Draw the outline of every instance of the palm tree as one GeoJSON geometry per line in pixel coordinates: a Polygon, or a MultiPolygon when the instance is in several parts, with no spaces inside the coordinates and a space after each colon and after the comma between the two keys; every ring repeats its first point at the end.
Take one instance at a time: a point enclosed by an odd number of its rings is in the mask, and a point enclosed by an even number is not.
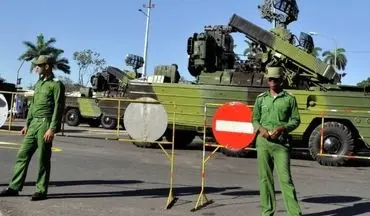
{"type": "MultiPolygon", "coordinates": [[[[53,67],[62,71],[67,74],[71,73],[70,72],[69,61],[65,58],[61,58],[60,55],[65,52],[61,49],[56,48],[52,45],[57,41],[53,37],[46,41],[42,33],[37,36],[36,44],[33,43],[29,41],[23,41],[23,43],[26,47],[27,48],[25,52],[17,59],[22,60],[23,60],[22,64],[26,61],[28,62],[33,60],[37,58],[41,55],[50,55],[52,58],[52,62],[54,63],[53,67]]],[[[31,71],[32,71],[35,65],[31,64],[30,72],[31,71]]]]}
{"type": "Polygon", "coordinates": [[[60,50],[55,51],[55,52],[50,54],[51,58],[51,62],[53,66],[53,69],[57,69],[62,71],[66,74],[70,74],[70,69],[69,62],[67,58],[61,57],[61,54],[65,53],[63,52],[65,51],[58,49],[60,50]]]}
{"type": "Polygon", "coordinates": [[[319,58],[320,54],[320,53],[322,50],[322,48],[320,47],[314,47],[314,48],[311,53],[311,55],[312,55],[317,58],[319,58]]]}
{"type": "Polygon", "coordinates": [[[339,70],[345,70],[347,63],[347,59],[345,54],[345,49],[343,48],[339,48],[334,51],[334,52],[330,51],[326,51],[322,53],[322,57],[324,57],[323,61],[329,64],[334,65],[335,56],[335,51],[336,53],[336,68],[339,70]]]}

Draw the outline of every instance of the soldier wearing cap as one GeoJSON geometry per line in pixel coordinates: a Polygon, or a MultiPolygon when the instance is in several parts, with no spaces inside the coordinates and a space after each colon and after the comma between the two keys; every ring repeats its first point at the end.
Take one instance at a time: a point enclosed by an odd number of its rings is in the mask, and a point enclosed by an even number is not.
{"type": "Polygon", "coordinates": [[[289,215],[293,216],[302,215],[301,210],[296,195],[295,187],[292,180],[290,168],[290,146],[288,137],[288,133],[292,131],[298,127],[300,123],[300,117],[296,100],[294,96],[282,89],[282,79],[283,71],[281,67],[269,67],[265,76],[268,80],[269,90],[258,95],[255,102],[253,113],[253,125],[254,129],[257,133],[256,141],[257,157],[259,174],[260,188],[260,198],[262,215],[267,216],[274,215],[276,208],[273,171],[276,168],[283,196],[286,209],[289,215]]]}
{"type": "Polygon", "coordinates": [[[43,200],[47,198],[48,187],[50,175],[52,144],[55,133],[60,132],[65,100],[65,88],[61,81],[55,79],[52,69],[52,64],[49,57],[41,54],[37,59],[32,62],[35,66],[36,72],[40,74],[35,86],[35,91],[31,103],[30,109],[27,117],[26,126],[21,130],[21,134],[25,136],[21,147],[18,152],[14,169],[14,174],[7,189],[3,190],[0,194],[0,196],[17,196],[19,191],[23,189],[29,163],[35,151],[38,149],[38,164],[39,168],[36,185],[36,191],[33,195],[31,201],[43,200]]]}

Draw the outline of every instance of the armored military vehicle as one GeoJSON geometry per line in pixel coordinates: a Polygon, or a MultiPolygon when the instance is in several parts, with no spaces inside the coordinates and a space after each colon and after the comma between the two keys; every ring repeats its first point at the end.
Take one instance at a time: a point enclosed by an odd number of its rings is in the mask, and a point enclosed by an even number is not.
{"type": "MultiPolygon", "coordinates": [[[[93,92],[92,88],[87,87],[83,87],[77,92],[66,92],[66,97],[64,115],[64,121],[67,125],[72,126],[77,126],[82,123],[86,123],[93,127],[98,127],[101,123],[101,119],[102,113],[98,105],[98,100],[93,96],[93,92]]],[[[25,96],[28,102],[28,107],[33,95],[33,91],[29,91],[25,96]]]]}
{"type": "MultiPolygon", "coordinates": [[[[341,85],[341,76],[332,65],[327,64],[312,55],[314,44],[312,37],[303,31],[298,39],[287,27],[290,23],[297,20],[299,11],[295,0],[266,0],[259,7],[262,17],[275,24],[271,30],[266,30],[236,14],[232,15],[227,25],[206,26],[203,32],[193,34],[187,41],[188,63],[189,73],[197,79],[193,84],[180,84],[176,78],[177,70],[169,65],[163,74],[160,69],[154,72],[154,76],[159,76],[164,79],[154,79],[145,82],[135,79],[124,82],[115,94],[118,98],[140,99],[147,97],[153,98],[164,106],[168,115],[168,127],[162,138],[172,140],[172,123],[174,108],[167,102],[176,102],[176,115],[175,146],[180,147],[186,147],[198,135],[203,135],[204,115],[204,104],[209,103],[223,104],[228,102],[237,101],[253,105],[257,96],[268,89],[264,76],[267,67],[278,66],[284,68],[284,88],[296,97],[301,115],[301,124],[292,134],[293,146],[307,148],[310,152],[312,157],[323,165],[343,165],[349,157],[328,157],[318,156],[320,145],[321,113],[325,113],[323,149],[324,153],[342,156],[356,154],[369,148],[370,134],[368,128],[370,124],[370,104],[368,89],[351,86],[341,85]],[[233,50],[234,46],[233,33],[242,33],[250,42],[249,53],[247,60],[241,60],[233,50]]],[[[112,117],[117,115],[117,102],[101,100],[99,105],[103,113],[112,117]]],[[[208,139],[213,139],[211,124],[213,114],[218,107],[210,107],[207,112],[207,126],[206,135],[208,139]]],[[[221,151],[228,156],[245,156],[248,150],[234,151],[226,148],[221,151]]],[[[120,112],[123,117],[128,103],[122,103],[120,112]]],[[[139,147],[152,147],[152,143],[135,143],[139,147]]],[[[105,78],[97,79],[103,82],[105,78]]]]}
{"type": "MultiPolygon", "coordinates": [[[[123,70],[123,71],[116,67],[110,66],[106,68],[102,71],[93,75],[90,80],[93,89],[97,94],[97,98],[123,97],[125,95],[127,88],[127,84],[129,80],[138,79],[142,76],[137,70],[143,66],[144,61],[142,57],[132,54],[126,55],[125,61],[126,65],[132,67],[134,71],[123,70]]],[[[117,102],[113,101],[109,101],[112,103],[116,103],[112,107],[110,103],[105,107],[104,102],[100,102],[99,108],[106,110],[102,114],[101,119],[101,123],[104,128],[109,129],[113,129],[117,127],[117,102]]],[[[123,126],[123,121],[121,121],[121,125],[123,126]]]]}
{"type": "Polygon", "coordinates": [[[64,120],[67,125],[72,126],[77,126],[82,123],[86,123],[93,127],[99,127],[101,123],[101,118],[102,114],[98,105],[98,101],[94,96],[93,98],[93,93],[92,88],[81,88],[79,92],[75,93],[67,93],[66,95],[64,120]]]}

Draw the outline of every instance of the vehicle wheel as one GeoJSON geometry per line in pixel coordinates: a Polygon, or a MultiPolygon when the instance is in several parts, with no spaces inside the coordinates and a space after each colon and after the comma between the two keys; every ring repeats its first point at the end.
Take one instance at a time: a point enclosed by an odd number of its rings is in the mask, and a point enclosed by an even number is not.
{"type": "MultiPolygon", "coordinates": [[[[355,145],[353,135],[351,130],[345,125],[341,123],[337,122],[325,122],[324,125],[323,154],[347,155],[351,155],[353,151],[355,145]]],[[[348,158],[340,157],[320,156],[316,155],[320,153],[320,145],[321,137],[320,133],[321,129],[321,125],[318,125],[311,134],[309,138],[309,150],[311,155],[314,160],[318,161],[321,165],[330,166],[337,166],[344,165],[348,158]]]]}
{"type": "Polygon", "coordinates": [[[106,116],[103,115],[101,118],[101,126],[102,124],[103,128],[108,129],[115,129],[117,126],[117,119],[106,116]]]}
{"type": "Polygon", "coordinates": [[[79,111],[76,109],[69,109],[66,114],[65,117],[65,123],[66,121],[67,125],[72,126],[78,126],[80,123],[80,119],[81,119],[79,111]]]}
{"type": "Polygon", "coordinates": [[[101,120],[99,119],[90,119],[86,122],[88,123],[90,127],[99,127],[101,123],[101,120]]]}
{"type": "MultiPolygon", "coordinates": [[[[175,130],[175,140],[174,142],[175,148],[181,149],[185,149],[187,146],[191,144],[194,139],[196,135],[196,132],[183,130],[175,130]]],[[[173,130],[168,129],[165,134],[165,137],[168,142],[172,142],[172,132],[173,130]]]]}

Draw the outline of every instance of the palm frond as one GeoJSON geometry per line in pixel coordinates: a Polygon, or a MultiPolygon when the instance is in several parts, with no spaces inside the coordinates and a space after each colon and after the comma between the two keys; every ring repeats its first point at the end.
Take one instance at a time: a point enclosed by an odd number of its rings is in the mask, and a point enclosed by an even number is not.
{"type": "Polygon", "coordinates": [[[70,66],[64,63],[59,63],[55,65],[55,68],[59,70],[60,70],[66,74],[70,74],[70,66]]]}
{"type": "MultiPolygon", "coordinates": [[[[37,35],[36,42],[36,44],[31,43],[33,42],[25,41],[22,43],[27,47],[26,51],[19,57],[19,61],[20,60],[30,61],[37,58],[41,55],[49,55],[52,59],[51,58],[51,63],[53,66],[53,68],[58,69],[68,74],[70,73],[70,68],[69,64],[68,59],[64,58],[61,58],[61,56],[64,52],[64,50],[55,47],[52,45],[56,42],[56,38],[52,37],[46,41],[44,36],[41,32],[41,34],[37,35]]],[[[31,63],[30,72],[34,69],[35,66],[31,63]]]]}
{"type": "Polygon", "coordinates": [[[43,34],[42,33],[38,35],[37,38],[36,42],[37,44],[37,48],[39,48],[39,49],[44,46],[45,42],[43,34]]]}
{"type": "Polygon", "coordinates": [[[53,37],[52,37],[43,45],[47,47],[50,46],[56,42],[56,39],[53,37]]]}
{"type": "Polygon", "coordinates": [[[339,48],[337,49],[336,50],[337,53],[343,53],[347,51],[343,48],[339,48]]]}
{"type": "Polygon", "coordinates": [[[37,50],[37,49],[36,45],[29,41],[23,41],[22,43],[29,49],[33,50],[37,50]]]}
{"type": "Polygon", "coordinates": [[[324,51],[322,54],[322,57],[324,57],[332,55],[332,52],[328,51],[324,51]]]}

